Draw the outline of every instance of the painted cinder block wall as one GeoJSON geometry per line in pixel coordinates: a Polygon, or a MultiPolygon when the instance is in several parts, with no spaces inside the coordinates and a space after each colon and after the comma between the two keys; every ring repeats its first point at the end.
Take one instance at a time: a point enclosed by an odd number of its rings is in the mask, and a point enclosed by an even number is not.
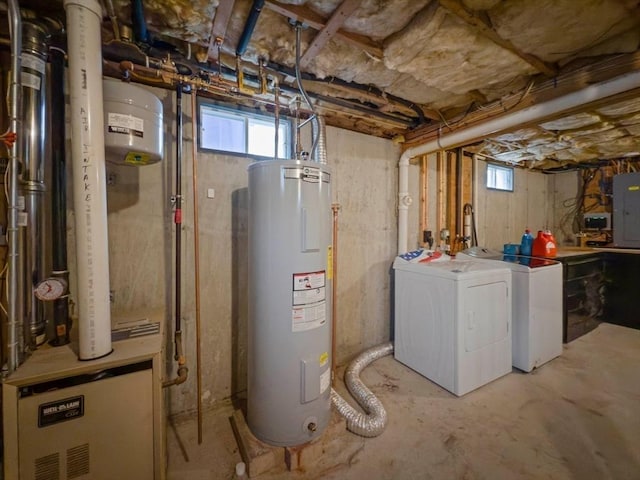
{"type": "MultiPolygon", "coordinates": [[[[397,163],[401,148],[391,141],[327,126],[327,156],[333,175],[332,193],[334,202],[340,204],[338,253],[339,257],[337,312],[337,364],[344,364],[364,349],[389,340],[391,320],[391,266],[397,250],[397,163]]],[[[210,408],[233,395],[242,396],[246,388],[247,276],[247,167],[253,160],[245,157],[200,151],[197,156],[200,259],[201,338],[202,356],[203,408],[210,408]],[[214,198],[207,198],[207,189],[214,189],[214,198]]],[[[175,92],[147,87],[163,101],[165,122],[165,159],[160,163],[143,167],[130,167],[107,164],[110,268],[110,287],[113,292],[112,315],[116,317],[138,312],[164,310],[167,356],[167,375],[174,375],[172,333],[173,323],[174,229],[171,197],[175,192],[175,92]]],[[[191,97],[183,94],[184,142],[183,146],[182,303],[183,332],[190,373],[189,381],[168,391],[168,414],[191,413],[196,407],[194,251],[191,97]]],[[[480,188],[478,215],[479,236],[501,244],[504,232],[518,233],[522,228],[519,209],[508,200],[502,203],[480,188]],[[497,235],[490,237],[484,226],[488,213],[505,209],[512,213],[494,216],[502,223],[493,225],[497,235]]],[[[547,212],[546,176],[527,172],[524,181],[528,187],[518,194],[518,203],[524,198],[532,205],[542,202],[540,212],[547,212]]],[[[408,238],[418,240],[418,166],[411,165],[410,189],[415,201],[409,212],[410,225],[416,226],[408,238]]],[[[68,224],[72,299],[75,267],[73,211],[69,210],[68,224]]],[[[516,187],[521,185],[520,174],[516,174],[516,187]]],[[[527,212],[539,210],[529,205],[527,212]]]]}

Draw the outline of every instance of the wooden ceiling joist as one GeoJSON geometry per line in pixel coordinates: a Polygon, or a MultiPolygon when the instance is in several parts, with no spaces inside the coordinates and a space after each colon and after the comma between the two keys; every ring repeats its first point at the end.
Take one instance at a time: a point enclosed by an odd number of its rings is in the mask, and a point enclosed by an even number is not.
{"type": "Polygon", "coordinates": [[[468,9],[458,0],[438,0],[441,6],[476,30],[480,34],[487,38],[497,45],[507,50],[516,55],[540,72],[549,77],[555,77],[558,73],[558,68],[544,61],[533,55],[523,52],[514,45],[508,40],[503,38],[495,31],[487,20],[477,13],[468,9]]]}
{"type": "MultiPolygon", "coordinates": [[[[404,148],[436,139],[442,133],[448,133],[462,129],[468,128],[483,122],[536,104],[543,103],[587,87],[640,69],[640,51],[617,56],[588,66],[568,72],[559,74],[557,78],[549,79],[533,87],[526,95],[520,94],[514,94],[486,106],[482,109],[463,115],[459,118],[448,118],[446,125],[431,125],[418,128],[405,134],[406,141],[404,148]]],[[[628,99],[640,93],[635,89],[604,100],[598,103],[609,103],[628,99]]],[[[589,108],[595,108],[592,104],[589,108]]],[[[579,110],[585,110],[582,106],[579,110]]],[[[565,115],[572,112],[564,112],[565,115]]]]}
{"type": "Polygon", "coordinates": [[[214,17],[212,21],[212,28],[209,42],[208,55],[209,60],[216,62],[218,61],[219,46],[223,44],[225,39],[227,27],[234,6],[235,0],[227,0],[219,3],[219,4],[215,11],[214,17]]]}
{"type": "Polygon", "coordinates": [[[344,0],[336,9],[332,14],[330,18],[322,29],[317,34],[301,58],[300,63],[301,67],[305,68],[308,64],[321,50],[328,41],[336,34],[339,29],[349,17],[361,4],[362,0],[344,0]]]}
{"type": "MultiPolygon", "coordinates": [[[[323,30],[327,24],[328,20],[321,15],[306,7],[292,4],[283,4],[273,0],[269,0],[264,4],[269,9],[284,16],[306,24],[316,30],[323,30]]],[[[383,55],[383,51],[382,46],[365,36],[356,33],[348,32],[339,29],[335,32],[335,36],[352,45],[365,51],[376,58],[382,59],[383,55]]]]}

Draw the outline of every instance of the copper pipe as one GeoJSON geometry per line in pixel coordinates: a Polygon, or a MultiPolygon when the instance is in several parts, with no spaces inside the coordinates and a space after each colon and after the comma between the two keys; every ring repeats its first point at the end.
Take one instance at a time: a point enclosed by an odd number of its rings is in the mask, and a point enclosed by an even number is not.
{"type": "Polygon", "coordinates": [[[196,326],[196,364],[197,398],[198,441],[198,445],[202,443],[202,387],[201,364],[201,345],[200,341],[201,337],[200,300],[199,241],[198,210],[197,160],[197,91],[192,86],[191,97],[192,131],[192,171],[193,193],[194,250],[194,260],[195,292],[196,326]]]}
{"type": "Polygon", "coordinates": [[[422,155],[420,162],[420,176],[421,186],[420,209],[420,244],[424,246],[426,243],[424,237],[427,226],[427,219],[428,215],[427,208],[427,192],[428,188],[427,183],[427,155],[422,155]]]}
{"type": "Polygon", "coordinates": [[[331,339],[331,367],[332,371],[331,376],[332,385],[335,385],[336,358],[336,341],[337,319],[337,272],[338,250],[338,213],[340,209],[340,205],[336,203],[332,204],[333,220],[332,253],[331,263],[332,283],[332,316],[331,339]]]}

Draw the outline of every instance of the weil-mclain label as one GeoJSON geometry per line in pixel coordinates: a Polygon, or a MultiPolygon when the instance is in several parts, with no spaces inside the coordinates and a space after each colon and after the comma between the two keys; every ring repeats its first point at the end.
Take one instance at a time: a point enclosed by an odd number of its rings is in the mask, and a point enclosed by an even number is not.
{"type": "Polygon", "coordinates": [[[39,405],[38,410],[38,425],[40,428],[61,422],[81,417],[84,415],[84,395],[77,396],[39,405]]]}

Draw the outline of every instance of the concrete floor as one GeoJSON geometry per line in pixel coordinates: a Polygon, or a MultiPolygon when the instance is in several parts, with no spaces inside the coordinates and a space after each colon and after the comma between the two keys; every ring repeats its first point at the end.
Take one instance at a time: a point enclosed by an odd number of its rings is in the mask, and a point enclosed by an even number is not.
{"type": "MultiPolygon", "coordinates": [[[[364,370],[362,378],[385,405],[389,419],[387,430],[375,439],[363,439],[350,434],[344,436],[345,451],[349,448],[353,453],[331,468],[322,465],[306,472],[277,472],[257,476],[262,480],[289,479],[584,479],[640,479],[640,331],[603,323],[597,329],[565,346],[563,355],[530,374],[514,372],[459,399],[388,356],[364,370]]],[[[197,445],[195,420],[191,418],[176,423],[168,429],[169,480],[234,479],[234,467],[241,459],[229,422],[233,407],[228,403],[204,415],[204,437],[202,445],[197,445]]]]}

